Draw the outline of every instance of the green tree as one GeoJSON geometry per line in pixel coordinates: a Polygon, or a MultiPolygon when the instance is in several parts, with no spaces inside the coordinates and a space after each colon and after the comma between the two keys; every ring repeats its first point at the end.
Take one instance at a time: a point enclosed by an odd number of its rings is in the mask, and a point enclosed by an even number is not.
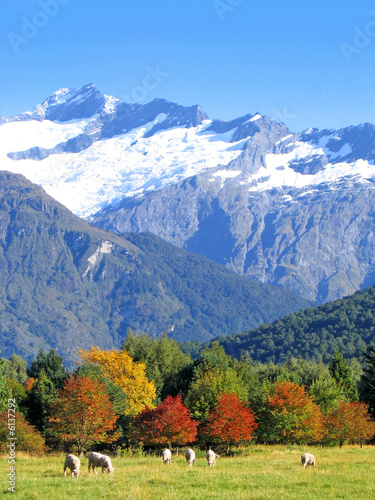
{"type": "Polygon", "coordinates": [[[26,382],[27,376],[27,362],[16,354],[13,354],[10,358],[5,360],[3,372],[7,379],[10,379],[18,383],[23,384],[26,382]]]}
{"type": "Polygon", "coordinates": [[[358,394],[357,390],[354,386],[352,379],[351,373],[351,369],[345,360],[341,352],[337,348],[334,355],[329,363],[329,371],[331,375],[342,390],[346,397],[349,401],[353,401],[358,400],[358,394]]]}
{"type": "Polygon", "coordinates": [[[26,415],[27,411],[27,395],[28,397],[27,391],[25,385],[17,382],[12,379],[8,378],[6,382],[6,385],[15,400],[17,410],[26,415]]]}
{"type": "Polygon", "coordinates": [[[27,420],[41,432],[45,432],[51,407],[58,398],[58,390],[47,376],[43,368],[39,373],[39,377],[35,381],[31,389],[28,393],[26,400],[27,412],[27,420]]]}
{"type": "Polygon", "coordinates": [[[47,355],[42,348],[33,360],[27,372],[28,376],[34,381],[26,399],[27,413],[27,418],[31,424],[35,426],[41,433],[45,432],[51,407],[54,402],[58,399],[58,390],[63,387],[65,381],[69,379],[69,374],[63,363],[63,358],[52,349],[47,355]]]}
{"type": "Polygon", "coordinates": [[[63,363],[63,359],[53,348],[47,355],[42,348],[33,360],[30,367],[27,371],[27,375],[35,379],[39,378],[41,372],[43,371],[45,376],[50,380],[55,388],[60,389],[64,384],[69,375],[67,370],[63,363]]]}
{"type": "Polygon", "coordinates": [[[364,354],[366,362],[361,382],[361,399],[369,405],[369,410],[372,415],[375,416],[375,348],[369,346],[364,354]]]}
{"type": "Polygon", "coordinates": [[[204,425],[208,417],[210,409],[217,404],[218,396],[224,392],[236,394],[242,400],[247,400],[248,393],[248,389],[234,367],[234,363],[229,356],[226,355],[224,349],[215,342],[211,348],[207,348],[202,354],[200,359],[194,369],[192,381],[185,402],[187,406],[192,412],[194,418],[204,425]]]}
{"type": "Polygon", "coordinates": [[[336,382],[330,374],[330,373],[325,374],[327,375],[322,375],[312,383],[309,389],[309,393],[321,410],[326,414],[330,411],[337,406],[338,402],[344,400],[345,396],[342,389],[336,382]]]}
{"type": "Polygon", "coordinates": [[[179,372],[188,366],[191,362],[190,357],[184,354],[175,340],[171,339],[165,334],[158,338],[153,338],[145,334],[135,335],[129,330],[123,344],[123,349],[126,350],[135,362],[145,362],[147,378],[153,381],[157,390],[157,396],[159,400],[174,392],[174,388],[178,379],[179,372]]]}
{"type": "Polygon", "coordinates": [[[0,359],[0,411],[4,410],[8,408],[8,399],[12,397],[12,394],[10,389],[7,385],[7,381],[5,376],[3,373],[5,363],[5,359],[0,359]]]}

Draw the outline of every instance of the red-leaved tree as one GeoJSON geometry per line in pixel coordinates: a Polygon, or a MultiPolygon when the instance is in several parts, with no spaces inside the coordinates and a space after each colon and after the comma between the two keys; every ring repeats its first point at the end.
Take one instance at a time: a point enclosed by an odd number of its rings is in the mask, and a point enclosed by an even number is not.
{"type": "Polygon", "coordinates": [[[205,435],[214,442],[226,444],[227,450],[229,454],[230,446],[242,442],[247,442],[253,440],[253,433],[258,425],[252,412],[240,398],[236,394],[223,392],[219,397],[217,404],[211,409],[206,426],[202,430],[202,435],[205,435]]]}
{"type": "Polygon", "coordinates": [[[340,401],[335,409],[334,409],[326,416],[326,437],[331,440],[338,440],[340,448],[347,441],[354,443],[358,443],[362,444],[373,437],[375,433],[375,423],[372,419],[368,411],[368,405],[357,402],[350,402],[340,401]]]}
{"type": "Polygon", "coordinates": [[[140,413],[134,418],[132,426],[133,428],[133,438],[147,445],[182,445],[196,441],[198,422],[191,419],[189,410],[183,405],[181,396],[179,395],[174,398],[169,395],[159,406],[152,410],[147,408],[140,413]]]}
{"type": "Polygon", "coordinates": [[[103,442],[110,443],[116,440],[119,436],[118,432],[113,433],[118,416],[114,413],[109,395],[106,393],[104,384],[94,380],[86,376],[77,376],[68,380],[60,391],[58,401],[53,404],[49,421],[50,422],[49,431],[50,435],[60,440],[77,445],[78,453],[92,444],[103,442]]]}

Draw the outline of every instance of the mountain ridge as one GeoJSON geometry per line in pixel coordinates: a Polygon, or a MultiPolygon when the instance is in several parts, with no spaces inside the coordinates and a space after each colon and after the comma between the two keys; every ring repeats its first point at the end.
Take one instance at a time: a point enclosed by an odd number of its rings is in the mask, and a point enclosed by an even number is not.
{"type": "Polygon", "coordinates": [[[144,105],[128,104],[100,93],[93,84],[80,89],[59,91],[43,104],[36,120],[31,113],[0,126],[0,161],[4,168],[25,175],[79,215],[102,228],[117,233],[137,231],[151,232],[176,245],[208,257],[236,272],[265,283],[274,284],[321,303],[347,295],[374,282],[375,276],[372,236],[374,229],[373,213],[375,174],[375,126],[367,123],[338,130],[309,129],[293,134],[287,126],[256,113],[228,121],[210,120],[199,106],[184,107],[158,99],[144,105]],[[67,122],[45,120],[56,116],[75,119],[67,122]]]}
{"type": "Polygon", "coordinates": [[[16,352],[28,361],[41,349],[55,348],[71,364],[75,361],[78,348],[89,349],[93,344],[106,349],[119,348],[129,328],[156,336],[166,331],[172,337],[181,341],[198,339],[208,340],[219,333],[229,334],[284,315],[292,310],[299,310],[309,303],[276,287],[260,284],[239,276],[204,258],[175,247],[150,234],[132,234],[119,236],[104,231],[75,216],[67,209],[25,178],[8,172],[0,172],[0,266],[2,277],[0,289],[0,350],[5,358],[16,352]]]}

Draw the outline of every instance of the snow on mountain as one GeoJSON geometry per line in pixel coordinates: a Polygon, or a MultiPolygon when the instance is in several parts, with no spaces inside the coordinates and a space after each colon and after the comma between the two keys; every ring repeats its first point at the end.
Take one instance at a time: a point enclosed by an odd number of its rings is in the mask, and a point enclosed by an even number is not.
{"type": "Polygon", "coordinates": [[[48,193],[80,216],[88,217],[111,204],[115,204],[125,198],[138,197],[208,170],[212,170],[211,183],[219,179],[223,188],[227,182],[248,185],[249,192],[269,190],[288,186],[308,189],[328,182],[334,184],[349,176],[363,183],[375,176],[374,126],[367,124],[338,131],[310,129],[299,134],[293,134],[282,124],[278,124],[259,114],[249,114],[231,121],[210,120],[199,106],[184,107],[159,98],[145,105],[129,104],[100,92],[91,83],[79,89],[60,89],[33,110],[14,117],[0,118],[0,157],[2,169],[22,174],[45,189],[48,193]]]}
{"type": "Polygon", "coordinates": [[[226,165],[241,154],[240,144],[229,142],[230,134],[217,134],[205,131],[212,121],[205,121],[196,127],[188,129],[176,127],[145,138],[145,134],[165,119],[165,115],[159,115],[154,121],[119,136],[94,142],[90,147],[77,153],[67,153],[51,155],[41,161],[31,159],[15,161],[6,156],[8,152],[17,150],[26,149],[36,145],[47,148],[54,146],[58,143],[79,135],[87,125],[87,120],[66,124],[59,124],[46,120],[42,122],[13,122],[0,127],[0,156],[2,169],[25,175],[31,181],[42,186],[49,194],[80,216],[87,217],[100,209],[125,197],[139,195],[191,176],[221,164],[226,165]]]}

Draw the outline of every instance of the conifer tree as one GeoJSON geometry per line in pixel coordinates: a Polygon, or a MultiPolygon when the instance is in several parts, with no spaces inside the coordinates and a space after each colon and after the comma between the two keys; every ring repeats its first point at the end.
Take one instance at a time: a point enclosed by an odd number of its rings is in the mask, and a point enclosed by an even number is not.
{"type": "Polygon", "coordinates": [[[334,355],[330,361],[329,366],[329,371],[331,375],[335,380],[338,385],[342,390],[346,397],[350,401],[354,401],[358,400],[358,393],[352,382],[350,366],[346,362],[341,352],[337,348],[334,355]]]}

